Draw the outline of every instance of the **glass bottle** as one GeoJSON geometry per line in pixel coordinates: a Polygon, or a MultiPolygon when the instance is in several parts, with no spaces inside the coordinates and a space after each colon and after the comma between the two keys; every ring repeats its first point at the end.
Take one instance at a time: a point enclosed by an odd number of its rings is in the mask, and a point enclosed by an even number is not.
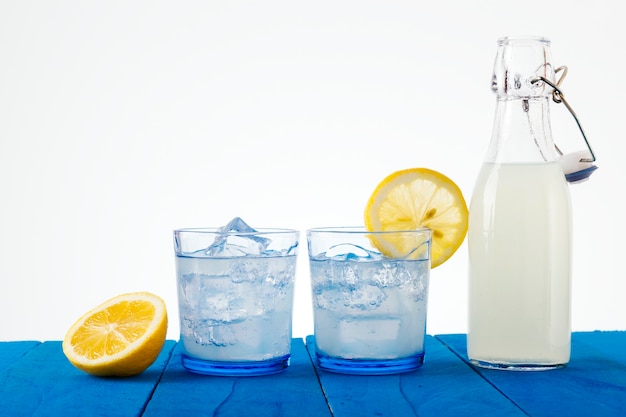
{"type": "Polygon", "coordinates": [[[468,240],[469,254],[469,323],[467,339],[468,357],[473,364],[490,368],[524,370],[550,369],[567,365],[570,356],[571,216],[570,195],[563,171],[558,163],[550,127],[549,101],[553,88],[538,77],[554,82],[555,74],[551,61],[550,41],[544,38],[522,38],[507,37],[499,39],[492,84],[497,100],[493,133],[483,165],[477,179],[470,204],[468,240]]]}

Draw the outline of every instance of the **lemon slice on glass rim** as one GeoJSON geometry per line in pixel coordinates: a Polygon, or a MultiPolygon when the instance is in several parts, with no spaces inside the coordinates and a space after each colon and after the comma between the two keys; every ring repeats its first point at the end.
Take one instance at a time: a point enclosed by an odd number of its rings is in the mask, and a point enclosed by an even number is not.
{"type": "MultiPolygon", "coordinates": [[[[372,232],[386,231],[415,230],[422,228],[432,229],[431,268],[435,268],[449,259],[461,245],[467,233],[468,225],[468,208],[460,188],[448,177],[436,171],[426,168],[411,168],[392,173],[380,182],[368,200],[364,213],[366,229],[372,232]]],[[[394,258],[403,257],[412,250],[409,246],[415,245],[415,241],[399,235],[376,234],[371,236],[372,243],[385,255],[394,258]]]]}

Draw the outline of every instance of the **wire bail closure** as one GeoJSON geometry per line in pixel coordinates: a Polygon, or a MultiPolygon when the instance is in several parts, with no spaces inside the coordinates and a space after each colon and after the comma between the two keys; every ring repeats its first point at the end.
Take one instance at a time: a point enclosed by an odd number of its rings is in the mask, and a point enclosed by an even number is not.
{"type": "Polygon", "coordinates": [[[567,66],[562,66],[555,69],[555,74],[563,72],[559,79],[554,83],[543,76],[539,76],[530,81],[534,85],[543,82],[550,86],[553,89],[552,94],[552,99],[556,104],[563,103],[574,119],[583,137],[591,158],[585,157],[577,158],[580,153],[565,156],[555,143],[555,148],[561,157],[565,159],[576,157],[579,161],[566,161],[570,165],[573,163],[577,165],[583,165],[583,167],[578,166],[574,169],[568,169],[564,166],[565,175],[568,182],[574,183],[586,180],[597,167],[591,164],[597,160],[582,126],[574,110],[565,98],[560,86],[567,74],[568,70],[567,66]]]}

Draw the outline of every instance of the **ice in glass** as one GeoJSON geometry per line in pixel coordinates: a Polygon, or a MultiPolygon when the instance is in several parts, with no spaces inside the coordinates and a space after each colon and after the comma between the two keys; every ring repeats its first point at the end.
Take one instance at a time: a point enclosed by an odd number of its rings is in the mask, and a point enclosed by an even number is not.
{"type": "Polygon", "coordinates": [[[174,231],[174,236],[181,334],[181,341],[184,349],[182,357],[183,366],[192,372],[214,375],[261,375],[283,371],[289,363],[292,328],[292,315],[294,283],[299,232],[287,229],[252,229],[238,217],[227,225],[218,229],[182,229],[174,231]]]}
{"type": "Polygon", "coordinates": [[[314,313],[314,325],[316,360],[320,368],[335,372],[353,374],[390,374],[414,370],[423,364],[430,267],[430,230],[369,233],[362,228],[324,228],[307,231],[314,313]],[[414,242],[413,250],[403,258],[391,258],[384,255],[372,244],[373,240],[408,238],[414,242]]]}

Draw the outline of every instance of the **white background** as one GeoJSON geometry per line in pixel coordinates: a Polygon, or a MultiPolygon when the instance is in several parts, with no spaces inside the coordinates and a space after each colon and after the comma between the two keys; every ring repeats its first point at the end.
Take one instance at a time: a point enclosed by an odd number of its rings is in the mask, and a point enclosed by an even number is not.
{"type": "MultiPolygon", "coordinates": [[[[178,1],[0,0],[0,340],[62,339],[69,325],[87,310],[118,293],[145,290],[161,295],[167,303],[170,320],[168,338],[179,338],[171,230],[181,227],[218,226],[239,215],[255,227],[289,227],[301,230],[314,226],[361,225],[365,202],[379,181],[395,170],[421,166],[439,170],[457,182],[469,203],[475,178],[490,138],[496,100],[489,87],[497,37],[508,35],[542,35],[552,40],[553,63],[570,67],[562,88],[584,125],[601,167],[588,182],[571,187],[574,221],[573,330],[626,329],[624,217],[624,81],[626,32],[618,1],[326,1],[178,1]]],[[[467,250],[465,243],[453,258],[432,272],[428,333],[466,332],[467,250]]],[[[312,318],[305,244],[301,245],[293,335],[312,334],[312,318]]],[[[582,139],[564,106],[551,105],[555,142],[574,150],[583,147],[582,139]]]]}

